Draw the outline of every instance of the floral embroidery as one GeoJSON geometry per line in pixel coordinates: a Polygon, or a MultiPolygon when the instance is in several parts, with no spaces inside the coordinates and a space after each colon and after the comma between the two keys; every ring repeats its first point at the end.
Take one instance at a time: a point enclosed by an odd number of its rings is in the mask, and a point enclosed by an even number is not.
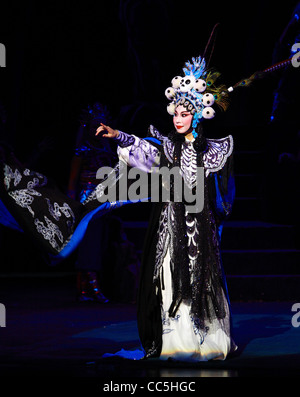
{"type": "Polygon", "coordinates": [[[170,318],[167,311],[163,311],[162,309],[162,318],[163,334],[168,334],[170,333],[175,329],[171,328],[172,321],[173,322],[178,322],[181,316],[178,313],[174,318],[170,318]]]}
{"type": "Polygon", "coordinates": [[[55,202],[53,206],[48,198],[46,198],[46,202],[47,201],[50,214],[52,215],[54,219],[58,221],[61,216],[62,212],[67,218],[73,217],[71,218],[75,219],[74,215],[70,207],[67,203],[63,203],[63,204],[64,205],[60,206],[55,202]]]}
{"type": "Polygon", "coordinates": [[[56,236],[62,244],[63,240],[63,236],[58,226],[54,224],[51,220],[45,216],[44,217],[47,225],[45,226],[44,222],[40,221],[41,220],[35,218],[34,223],[38,232],[42,234],[45,240],[48,240],[52,247],[59,251],[60,247],[55,238],[56,236]]]}
{"type": "Polygon", "coordinates": [[[17,168],[14,172],[13,172],[11,168],[7,165],[5,165],[4,170],[4,184],[7,191],[10,188],[10,184],[13,179],[14,181],[14,186],[17,186],[21,180],[22,178],[21,174],[17,168]]]}
{"type": "Polygon", "coordinates": [[[20,172],[17,168],[13,171],[11,167],[5,164],[4,171],[4,184],[8,195],[15,201],[16,205],[27,210],[30,214],[37,232],[41,234],[44,239],[48,241],[53,248],[58,251],[60,250],[65,238],[62,231],[60,222],[63,214],[67,218],[66,223],[68,233],[72,232],[75,224],[75,216],[69,205],[65,201],[61,205],[56,202],[52,203],[50,199],[42,196],[38,189],[47,185],[48,181],[46,177],[39,173],[32,171],[27,168],[20,172]],[[52,222],[45,214],[44,218],[44,222],[37,218],[35,212],[39,212],[40,205],[43,201],[47,202],[49,214],[57,223],[52,222]],[[35,198],[39,198],[39,201],[35,202],[35,198]]]}

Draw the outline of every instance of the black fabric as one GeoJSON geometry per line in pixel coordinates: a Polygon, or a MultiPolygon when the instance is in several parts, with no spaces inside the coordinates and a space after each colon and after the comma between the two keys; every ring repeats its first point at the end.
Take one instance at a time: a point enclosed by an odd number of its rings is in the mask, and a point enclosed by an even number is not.
{"type": "MultiPolygon", "coordinates": [[[[173,294],[173,300],[169,310],[169,316],[174,318],[180,304],[183,299],[192,299],[192,291],[190,282],[189,261],[187,250],[188,241],[185,216],[185,206],[183,201],[173,203],[174,215],[174,233],[173,252],[171,258],[172,284],[173,294]]],[[[168,164],[169,167],[180,167],[181,161],[182,139],[175,138],[174,149],[173,164],[168,164]]],[[[162,153],[162,164],[168,163],[168,162],[164,153],[162,153]]],[[[184,142],[185,138],[184,135],[181,135],[184,142]]],[[[174,190],[174,185],[170,188],[174,190]]]]}
{"type": "Polygon", "coordinates": [[[161,337],[162,333],[161,310],[161,301],[159,292],[161,287],[157,284],[153,283],[153,277],[155,262],[156,249],[158,238],[157,232],[159,219],[163,205],[162,203],[153,203],[151,213],[149,219],[150,219],[145,239],[140,271],[140,277],[137,302],[137,322],[140,340],[143,347],[147,354],[153,356],[159,356],[162,345],[161,337]]]}
{"type": "Polygon", "coordinates": [[[84,213],[84,208],[81,204],[62,193],[55,183],[50,179],[39,173],[29,170],[22,166],[13,155],[9,154],[2,159],[1,166],[0,198],[13,216],[27,234],[41,249],[47,253],[55,255],[59,252],[72,234],[84,213]],[[23,191],[26,192],[28,198],[33,199],[29,206],[33,213],[31,213],[25,205],[20,205],[12,196],[12,194],[19,194],[23,191]],[[5,183],[5,175],[4,171],[9,167],[12,173],[18,173],[20,180],[11,179],[9,186],[8,188],[5,183]],[[46,238],[44,233],[38,231],[38,227],[45,228],[45,234],[47,228],[50,230],[46,238]],[[28,194],[28,186],[32,188],[31,193],[28,194]],[[57,213],[56,219],[52,214],[57,213]]]}

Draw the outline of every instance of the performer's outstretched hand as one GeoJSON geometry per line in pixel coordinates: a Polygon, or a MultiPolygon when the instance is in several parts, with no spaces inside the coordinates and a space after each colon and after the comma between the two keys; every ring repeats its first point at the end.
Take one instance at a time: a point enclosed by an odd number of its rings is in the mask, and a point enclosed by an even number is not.
{"type": "Polygon", "coordinates": [[[111,138],[115,138],[119,135],[119,131],[117,130],[112,129],[111,127],[107,126],[102,123],[101,123],[100,127],[98,127],[96,132],[96,136],[101,133],[103,137],[111,138]],[[103,134],[104,131],[106,131],[107,132],[103,134]]]}

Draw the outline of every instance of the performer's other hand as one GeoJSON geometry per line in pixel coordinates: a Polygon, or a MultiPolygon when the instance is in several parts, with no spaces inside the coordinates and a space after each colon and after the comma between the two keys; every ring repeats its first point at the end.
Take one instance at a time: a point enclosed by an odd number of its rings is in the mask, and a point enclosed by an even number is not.
{"type": "Polygon", "coordinates": [[[111,127],[107,126],[102,123],[101,124],[97,129],[96,134],[96,136],[101,133],[103,137],[111,138],[115,138],[119,135],[119,131],[117,130],[112,129],[111,127]],[[107,132],[103,134],[104,131],[106,131],[107,132]]]}

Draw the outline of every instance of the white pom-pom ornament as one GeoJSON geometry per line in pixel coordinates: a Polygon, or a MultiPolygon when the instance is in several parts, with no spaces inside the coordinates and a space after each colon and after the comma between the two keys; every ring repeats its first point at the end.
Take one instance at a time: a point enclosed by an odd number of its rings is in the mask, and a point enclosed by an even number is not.
{"type": "Polygon", "coordinates": [[[196,92],[198,92],[203,93],[201,92],[205,91],[206,87],[206,82],[202,79],[198,79],[195,81],[194,88],[196,92]]]}
{"type": "Polygon", "coordinates": [[[173,99],[173,98],[175,95],[175,91],[173,87],[168,87],[165,91],[165,95],[169,100],[173,99]]]}
{"type": "Polygon", "coordinates": [[[180,82],[182,78],[181,76],[176,76],[172,79],[171,83],[173,88],[177,89],[178,87],[179,89],[180,83],[180,82]]]}
{"type": "Polygon", "coordinates": [[[213,108],[209,107],[205,107],[202,112],[202,117],[205,119],[211,119],[215,116],[215,112],[213,108]]]}
{"type": "Polygon", "coordinates": [[[202,102],[204,106],[211,106],[213,105],[215,100],[213,95],[211,93],[208,93],[204,94],[202,98],[202,102]]]}
{"type": "Polygon", "coordinates": [[[174,103],[172,102],[170,103],[169,103],[167,107],[167,111],[170,115],[174,115],[175,113],[175,109],[176,107],[174,103]]]}

